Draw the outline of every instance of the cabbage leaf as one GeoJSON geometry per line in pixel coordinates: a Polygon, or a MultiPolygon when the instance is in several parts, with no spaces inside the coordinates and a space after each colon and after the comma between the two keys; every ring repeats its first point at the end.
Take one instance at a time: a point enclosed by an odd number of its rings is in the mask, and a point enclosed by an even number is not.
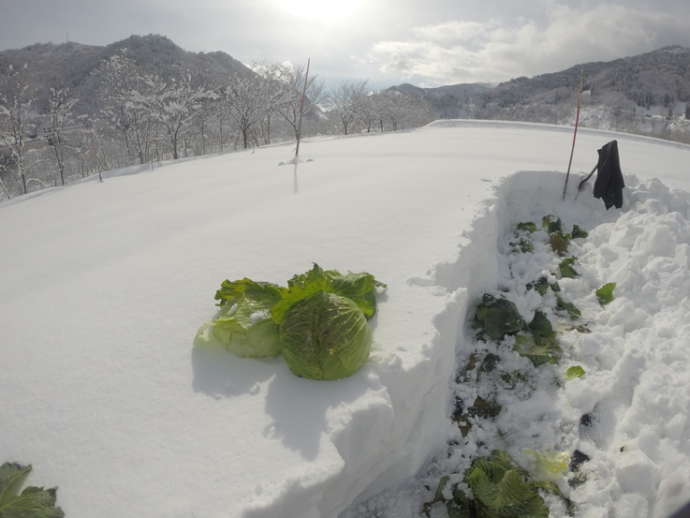
{"type": "Polygon", "coordinates": [[[278,324],[282,323],[288,310],[296,303],[321,291],[334,294],[351,299],[359,308],[368,320],[376,314],[376,289],[385,289],[386,285],[376,280],[373,275],[365,272],[359,273],[349,273],[344,275],[335,270],[323,270],[316,262],[312,269],[303,274],[293,276],[288,282],[288,288],[283,292],[279,301],[272,309],[273,320],[278,324]]]}
{"type": "Polygon", "coordinates": [[[614,300],[614,296],[613,292],[616,287],[616,282],[611,282],[604,285],[595,291],[599,303],[604,306],[610,303],[614,300]]]}
{"type": "Polygon", "coordinates": [[[16,463],[4,463],[0,468],[0,517],[5,518],[64,518],[64,513],[61,508],[56,507],[56,488],[47,489],[31,486],[26,488],[20,493],[21,488],[32,469],[31,465],[26,467],[16,463]]]}
{"type": "Polygon", "coordinates": [[[280,345],[278,327],[271,318],[271,309],[284,293],[284,288],[265,282],[256,282],[246,278],[236,281],[224,281],[214,297],[219,301],[220,309],[215,318],[201,326],[195,338],[195,346],[220,346],[241,357],[271,357],[280,354],[280,345]]]}

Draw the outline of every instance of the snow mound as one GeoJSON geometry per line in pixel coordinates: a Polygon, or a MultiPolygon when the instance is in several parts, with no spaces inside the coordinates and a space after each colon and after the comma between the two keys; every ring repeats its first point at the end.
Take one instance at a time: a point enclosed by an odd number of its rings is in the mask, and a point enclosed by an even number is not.
{"type": "MultiPolygon", "coordinates": [[[[690,193],[669,189],[657,180],[640,183],[636,178],[628,178],[624,211],[608,211],[588,192],[562,203],[559,198],[563,174],[521,171],[507,179],[498,190],[496,203],[487,217],[495,217],[501,230],[497,246],[488,246],[483,257],[497,257],[495,289],[515,303],[527,323],[547,299],[524,286],[544,276],[560,285],[560,295],[581,310],[583,333],[562,320],[557,326],[564,357],[558,365],[537,367],[507,348],[475,341],[473,331],[467,327],[457,344],[457,370],[455,398],[468,407],[477,397],[500,404],[501,410],[495,419],[470,419],[471,429],[462,433],[455,427],[432,461],[416,477],[382,493],[367,492],[342,517],[414,518],[425,503],[431,500],[441,475],[449,474],[459,481],[473,458],[503,448],[526,467],[534,467],[527,450],[579,452],[589,458],[581,470],[581,477],[571,490],[563,476],[560,487],[577,504],[577,516],[591,517],[622,516],[646,516],[664,518],[685,503],[690,492],[690,384],[690,362],[687,351],[690,323],[690,193]],[[540,222],[545,214],[557,214],[569,230],[574,223],[590,232],[588,238],[572,240],[568,254],[577,257],[576,268],[580,275],[574,279],[553,277],[560,260],[551,250],[546,233],[536,232],[533,252],[516,255],[513,243],[515,224],[526,221],[540,222]],[[463,366],[477,363],[477,355],[490,354],[500,366],[502,377],[519,371],[532,381],[525,384],[484,374],[468,377],[463,366]],[[614,302],[602,307],[594,292],[605,283],[616,282],[614,302]],[[564,371],[570,364],[584,367],[585,377],[564,382],[564,371]]],[[[561,501],[549,499],[552,516],[568,516],[561,501]]],[[[475,304],[482,291],[470,290],[470,298],[475,304]]],[[[448,266],[436,269],[440,277],[448,277],[448,266]]],[[[559,322],[559,316],[549,310],[549,318],[559,322]]]]}

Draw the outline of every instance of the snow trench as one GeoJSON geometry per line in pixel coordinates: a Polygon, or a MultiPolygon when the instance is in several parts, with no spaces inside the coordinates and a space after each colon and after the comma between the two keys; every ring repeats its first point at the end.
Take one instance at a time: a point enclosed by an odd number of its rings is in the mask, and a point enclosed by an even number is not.
{"type": "Polygon", "coordinates": [[[421,290],[429,290],[446,300],[445,309],[434,317],[434,336],[425,347],[426,360],[405,368],[399,359],[381,361],[371,360],[373,372],[369,379],[376,378],[380,384],[379,400],[365,399],[359,408],[355,404],[348,422],[329,437],[343,461],[336,476],[327,473],[315,473],[309,478],[299,475],[287,484],[279,497],[268,503],[264,500],[246,506],[242,516],[249,518],[297,517],[303,518],[336,517],[355,501],[376,493],[415,475],[448,436],[448,402],[450,395],[450,384],[455,368],[455,350],[469,303],[484,289],[496,283],[496,249],[498,236],[504,231],[499,225],[505,206],[500,188],[491,199],[485,200],[471,227],[464,232],[455,262],[435,265],[429,270],[427,278],[410,278],[407,283],[421,290]]]}
{"type": "MultiPolygon", "coordinates": [[[[431,276],[433,285],[447,290],[451,301],[435,322],[437,332],[427,365],[420,365],[412,378],[394,372],[386,381],[399,434],[391,445],[397,450],[381,452],[360,475],[359,482],[368,484],[340,518],[416,518],[423,502],[429,501],[440,475],[464,472],[472,457],[492,448],[505,449],[525,466],[529,464],[525,448],[547,451],[583,452],[589,459],[582,469],[586,482],[570,488],[563,477],[559,484],[577,506],[576,516],[591,518],[617,517],[664,518],[684,504],[690,493],[690,362],[687,355],[690,331],[690,193],[669,189],[656,179],[641,185],[634,177],[627,178],[624,209],[607,211],[588,189],[576,199],[559,200],[564,175],[552,172],[530,171],[516,173],[502,182],[463,237],[456,262],[436,265],[431,276]],[[578,279],[559,279],[564,295],[581,309],[589,333],[565,332],[558,337],[565,354],[558,366],[534,369],[525,358],[501,358],[533,373],[536,384],[529,398],[516,394],[498,395],[504,409],[495,422],[475,426],[464,441],[449,419],[452,391],[467,391],[470,399],[483,388],[453,386],[455,370],[466,362],[476,344],[466,326],[468,314],[482,293],[499,291],[515,302],[527,322],[543,299],[524,289],[523,283],[553,271],[555,259],[544,244],[508,264],[507,244],[517,221],[539,221],[544,214],[557,214],[569,229],[574,223],[590,232],[589,237],[573,245],[580,275],[578,279]],[[593,292],[607,282],[616,282],[615,301],[602,308],[593,292]],[[576,364],[585,368],[586,376],[563,383],[561,370],[576,364]],[[583,415],[591,423],[583,428],[583,415]]],[[[551,516],[567,516],[561,502],[550,499],[551,516]]]]}

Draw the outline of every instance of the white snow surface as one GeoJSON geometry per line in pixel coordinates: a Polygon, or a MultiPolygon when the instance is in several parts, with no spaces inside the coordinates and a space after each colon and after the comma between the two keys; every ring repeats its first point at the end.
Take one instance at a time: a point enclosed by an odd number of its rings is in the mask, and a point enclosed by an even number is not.
{"type": "MultiPolygon", "coordinates": [[[[0,421],[0,459],[33,463],[32,485],[59,486],[58,501],[69,517],[335,517],[352,502],[412,478],[449,437],[448,405],[458,346],[462,351],[465,312],[481,292],[494,289],[502,277],[498,245],[514,216],[531,210],[509,200],[557,200],[571,142],[563,127],[446,121],[414,132],[306,142],[298,173],[277,164],[290,159],[291,147],[279,146],[164,166],[152,171],[57,189],[29,199],[0,204],[0,272],[0,327],[3,331],[0,421]],[[367,271],[389,285],[373,324],[375,344],[370,363],[353,377],[332,383],[293,377],[282,360],[243,360],[221,351],[192,350],[196,329],[214,313],[213,294],[221,280],[245,277],[279,283],[310,268],[312,262],[338,270],[367,271]]],[[[601,508],[673,507],[687,491],[690,427],[688,401],[688,204],[686,195],[664,187],[690,190],[690,147],[618,134],[624,174],[635,174],[641,183],[628,193],[637,208],[619,213],[593,209],[601,203],[583,199],[563,205],[572,219],[593,226],[596,213],[604,217],[581,254],[590,283],[618,281],[621,296],[597,317],[601,340],[611,345],[605,354],[589,343],[572,343],[580,365],[610,374],[571,383],[557,404],[571,417],[600,404],[609,409],[608,436],[591,438],[592,447],[611,452],[625,443],[631,453],[619,462],[611,454],[598,461],[597,468],[613,488],[584,486],[584,498],[599,495],[601,508]]],[[[573,170],[589,171],[610,133],[590,131],[579,135],[573,170]]]]}

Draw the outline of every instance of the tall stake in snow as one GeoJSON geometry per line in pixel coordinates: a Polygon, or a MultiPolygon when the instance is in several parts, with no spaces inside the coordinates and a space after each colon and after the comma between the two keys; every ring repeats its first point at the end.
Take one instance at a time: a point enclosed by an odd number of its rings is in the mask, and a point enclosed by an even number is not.
{"type": "Polygon", "coordinates": [[[562,195],[562,199],[565,200],[567,191],[567,187],[571,168],[579,123],[580,114],[581,106],[581,99],[584,81],[584,75],[581,69],[580,85],[577,94],[577,100],[576,119],[571,150],[569,162],[565,181],[562,195]]]}
{"type": "Polygon", "coordinates": [[[299,153],[301,138],[302,121],[303,115],[304,104],[308,82],[310,63],[310,58],[308,58],[303,89],[300,101],[299,116],[297,125],[296,140],[296,147],[294,160],[293,179],[293,190],[295,194],[299,192],[297,171],[299,160],[299,153]]]}
{"type": "Polygon", "coordinates": [[[310,58],[308,58],[303,89],[300,101],[300,106],[296,139],[297,140],[296,144],[295,161],[296,163],[298,160],[301,137],[301,135],[303,112],[304,104],[308,82],[310,63],[310,58]]]}

